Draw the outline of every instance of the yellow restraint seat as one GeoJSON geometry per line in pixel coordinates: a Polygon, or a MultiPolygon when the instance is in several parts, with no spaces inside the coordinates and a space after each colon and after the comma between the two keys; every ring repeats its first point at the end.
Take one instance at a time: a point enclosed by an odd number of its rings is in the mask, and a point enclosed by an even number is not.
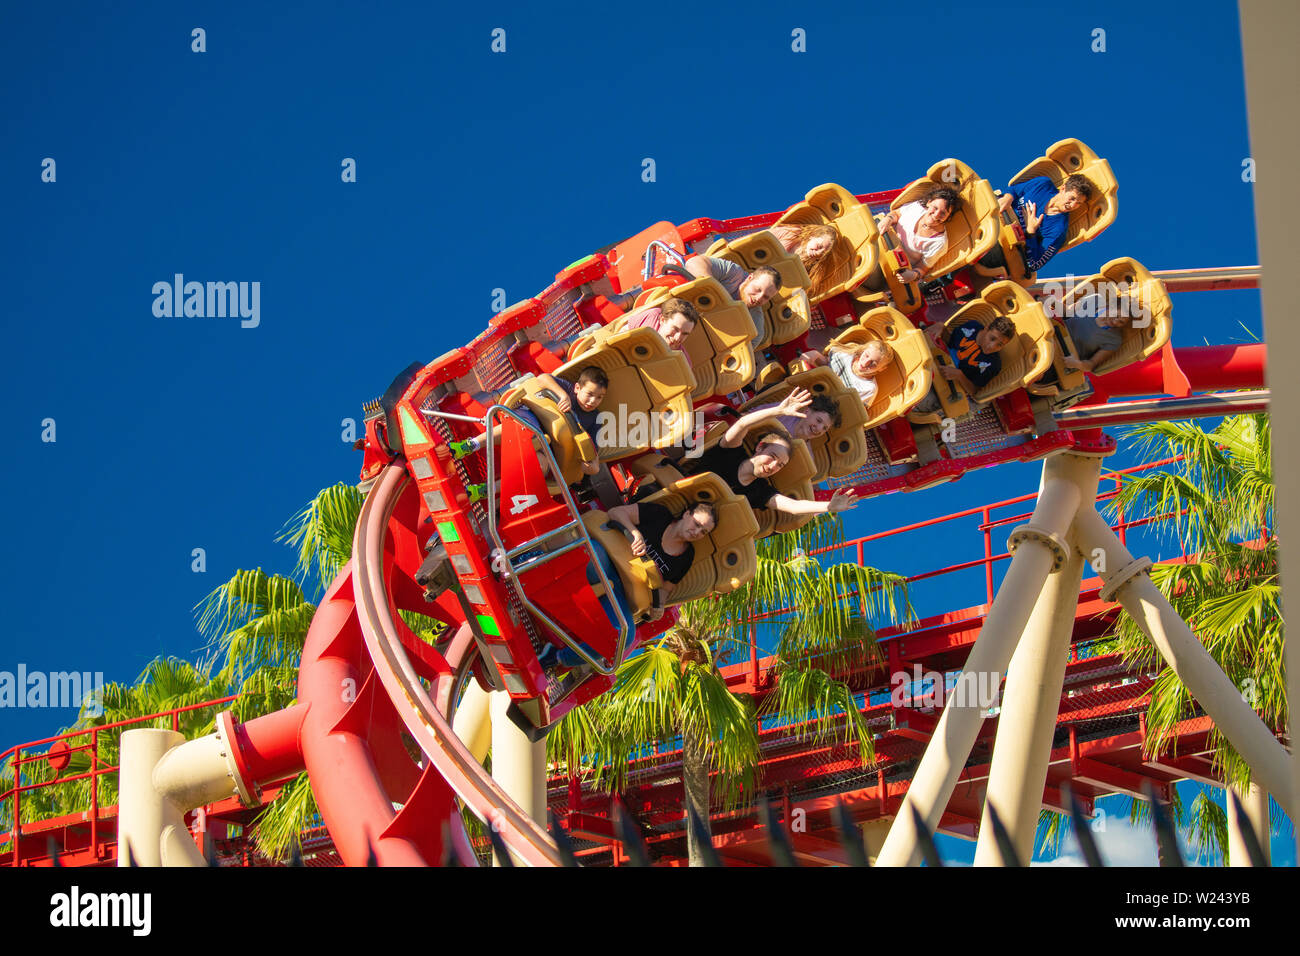
{"type": "Polygon", "coordinates": [[[923,332],[917,329],[908,318],[896,309],[887,306],[874,309],[862,316],[858,323],[837,335],[832,344],[849,345],[877,340],[885,342],[894,352],[894,360],[876,375],[878,390],[866,412],[863,428],[869,430],[904,414],[928,393],[931,381],[930,347],[923,332]]]}
{"type": "Polygon", "coordinates": [[[1172,303],[1164,283],[1134,259],[1126,257],[1113,260],[1103,265],[1099,273],[1078,283],[1066,294],[1062,304],[1063,315],[1069,315],[1080,300],[1089,295],[1100,294],[1121,310],[1127,310],[1134,317],[1129,326],[1123,329],[1123,343],[1119,351],[1094,369],[1093,375],[1101,375],[1145,359],[1159,351],[1169,342],[1172,331],[1172,303]]]}
{"type": "Polygon", "coordinates": [[[606,326],[573,344],[569,361],[551,374],[575,382],[583,369],[593,365],[602,369],[609,378],[609,387],[598,411],[610,413],[616,427],[602,428],[597,450],[600,460],[606,462],[626,457],[653,447],[660,448],[680,445],[692,427],[694,379],[685,355],[670,348],[659,333],[650,328],[616,329],[606,326]]]}
{"type": "Polygon", "coordinates": [[[955,187],[962,199],[961,209],[950,217],[945,227],[948,242],[944,251],[928,271],[927,278],[932,279],[954,272],[974,262],[991,250],[997,241],[1000,229],[997,200],[988,181],[980,178],[969,166],[957,159],[947,159],[934,164],[925,177],[910,184],[890,204],[891,211],[918,199],[935,185],[949,185],[955,187]]]}
{"type": "Polygon", "coordinates": [[[945,324],[945,341],[959,326],[972,319],[987,327],[997,316],[1006,316],[1015,327],[1017,334],[999,353],[1001,364],[1000,372],[973,396],[975,401],[983,403],[1028,385],[1045,373],[1052,362],[1055,340],[1051,324],[1041,304],[1024,289],[1011,281],[1003,280],[988,286],[979,297],[956,312],[945,324]]]}
{"type": "Polygon", "coordinates": [[[857,471],[866,460],[867,449],[864,425],[867,419],[867,411],[855,390],[849,388],[828,367],[819,367],[793,374],[744,403],[739,409],[742,414],[782,401],[795,389],[803,388],[814,396],[822,393],[834,402],[840,414],[840,426],[833,426],[817,438],[804,439],[814,462],[813,483],[829,477],[840,477],[857,471]]]}
{"type": "MultiPolygon", "coordinates": [[[[641,307],[655,307],[672,296],[692,303],[700,314],[701,320],[686,339],[683,350],[687,356],[697,383],[691,397],[697,402],[713,395],[725,395],[738,389],[752,380],[755,374],[754,341],[757,333],[748,309],[730,297],[716,279],[705,277],[670,288],[652,288],[645,297],[641,307]]],[[[615,322],[626,322],[626,317],[615,322]]]]}
{"type": "MultiPolygon", "coordinates": [[[[717,521],[711,533],[692,543],[695,554],[690,570],[676,586],[666,604],[670,606],[716,593],[726,594],[748,582],[756,571],[757,561],[754,536],[758,526],[746,500],[735,495],[717,475],[707,473],[678,480],[638,504],[658,504],[679,515],[690,505],[705,502],[715,505],[717,521]]],[[[646,613],[654,604],[654,591],[662,586],[662,580],[652,559],[633,556],[629,538],[618,524],[609,520],[604,512],[592,510],[583,514],[583,522],[589,534],[605,548],[618,571],[625,595],[638,621],[644,620],[646,613]]]]}
{"type": "Polygon", "coordinates": [[[1011,185],[1045,175],[1058,187],[1069,175],[1078,174],[1085,176],[1093,186],[1093,194],[1086,205],[1071,213],[1065,241],[1059,251],[1064,251],[1080,243],[1092,240],[1114,222],[1117,212],[1117,181],[1107,161],[1078,139],[1066,139],[1053,144],[1044,155],[1030,163],[1010,180],[1011,185]]]}
{"type": "MultiPolygon", "coordinates": [[[[1088,146],[1078,139],[1066,139],[1053,144],[1044,155],[1034,160],[1009,181],[1011,185],[1046,176],[1058,189],[1069,175],[1078,174],[1085,176],[1093,186],[1093,194],[1084,206],[1070,213],[1066,236],[1057,254],[1083,242],[1091,241],[1114,221],[1117,211],[1117,181],[1107,161],[1097,156],[1088,146]]],[[[1001,215],[1000,245],[1006,262],[1006,273],[1011,280],[1027,287],[1035,282],[1036,274],[1027,269],[1023,253],[1023,244],[1017,236],[1019,221],[1012,209],[1001,215]]]]}
{"type": "MultiPolygon", "coordinates": [[[[767,479],[778,492],[792,498],[813,499],[812,484],[815,466],[806,442],[791,438],[792,451],[789,463],[772,478],[767,479]]],[[[631,463],[630,468],[634,476],[652,479],[662,488],[679,480],[682,475],[681,464],[660,454],[643,455],[631,463]]],[[[811,516],[785,515],[767,508],[753,509],[758,525],[757,537],[762,538],[779,531],[793,530],[810,520],[811,516]]],[[[778,423],[751,429],[742,444],[748,454],[753,455],[762,435],[775,431],[791,437],[778,423]]],[[[706,452],[720,441],[729,426],[727,422],[713,422],[706,431],[702,447],[706,452]]]]}
{"type": "Polygon", "coordinates": [[[544,386],[538,378],[530,377],[501,395],[499,402],[509,408],[525,407],[536,416],[547,439],[566,484],[575,484],[583,479],[583,465],[594,461],[598,458],[594,435],[589,435],[572,421],[572,413],[566,414],[560,411],[557,403],[560,396],[544,386]]]}
{"type": "Polygon", "coordinates": [[[814,268],[815,275],[808,293],[810,301],[815,304],[829,297],[855,288],[874,271],[877,263],[879,232],[868,208],[850,192],[837,184],[827,183],[810,190],[803,201],[790,208],[777,221],[777,225],[799,226],[828,224],[835,228],[837,237],[831,250],[814,268]]]}
{"type": "MultiPolygon", "coordinates": [[[[777,492],[788,497],[809,500],[813,499],[813,478],[815,466],[806,442],[791,437],[792,451],[788,464],[768,480],[777,492]]],[[[777,533],[793,530],[812,520],[810,515],[789,515],[767,508],[753,509],[758,525],[757,537],[761,538],[777,533]]],[[[778,423],[752,428],[741,443],[751,456],[755,451],[761,436],[771,431],[786,432],[778,423]]],[[[729,426],[724,422],[713,423],[706,432],[703,444],[706,452],[720,441],[729,426]]]]}
{"type": "MultiPolygon", "coordinates": [[[[960,160],[949,158],[934,164],[923,178],[910,183],[890,204],[891,211],[918,199],[935,185],[948,185],[956,189],[963,200],[961,209],[950,217],[945,227],[948,242],[944,251],[928,270],[924,281],[932,280],[960,269],[979,259],[997,244],[1000,232],[999,209],[991,185],[960,160]]],[[[893,230],[880,233],[877,277],[882,288],[875,293],[864,287],[855,292],[855,298],[865,305],[881,304],[888,298],[896,309],[909,316],[925,305],[919,282],[903,282],[899,275],[904,266],[900,258],[908,258],[895,239],[893,230]]],[[[906,268],[914,268],[921,264],[908,260],[906,268]]]]}
{"type": "Polygon", "coordinates": [[[705,255],[734,262],[751,272],[763,265],[775,268],[781,276],[781,286],[774,298],[761,307],[766,318],[764,332],[754,346],[756,351],[793,340],[808,330],[811,324],[811,307],[807,292],[811,280],[798,256],[787,252],[774,234],[767,230],[763,230],[731,240],[719,239],[710,246],[705,255]]]}

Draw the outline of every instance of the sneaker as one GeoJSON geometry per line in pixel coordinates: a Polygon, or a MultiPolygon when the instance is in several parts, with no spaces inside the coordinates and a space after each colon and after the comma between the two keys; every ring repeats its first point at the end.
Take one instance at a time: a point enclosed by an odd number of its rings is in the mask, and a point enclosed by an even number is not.
{"type": "Polygon", "coordinates": [[[448,447],[451,451],[455,459],[460,459],[475,453],[479,450],[478,444],[478,440],[474,438],[464,440],[452,441],[448,443],[448,447]]]}
{"type": "Polygon", "coordinates": [[[538,663],[544,672],[549,672],[556,668],[558,664],[558,648],[553,644],[548,643],[544,649],[537,655],[538,663]]]}

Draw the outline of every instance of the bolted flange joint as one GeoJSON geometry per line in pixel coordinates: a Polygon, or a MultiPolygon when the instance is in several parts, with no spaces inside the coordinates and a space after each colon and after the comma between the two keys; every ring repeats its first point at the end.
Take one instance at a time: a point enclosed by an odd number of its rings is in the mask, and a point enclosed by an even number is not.
{"type": "Polygon", "coordinates": [[[1033,541],[1045,546],[1052,552],[1053,560],[1052,573],[1058,572],[1064,565],[1069,555],[1068,545],[1060,535],[1032,524],[1027,524],[1014,529],[1008,539],[1007,546],[1009,553],[1015,554],[1020,545],[1026,541],[1033,541]]]}
{"type": "Polygon", "coordinates": [[[1099,598],[1105,602],[1114,602],[1118,593],[1135,578],[1139,575],[1148,572],[1153,563],[1148,557],[1135,558],[1113,573],[1107,576],[1103,586],[1099,592],[1099,598]]]}
{"type": "Polygon", "coordinates": [[[230,710],[219,713],[216,722],[216,736],[223,746],[222,754],[227,766],[227,774],[232,780],[236,793],[245,807],[256,807],[260,804],[261,792],[255,781],[249,781],[239,751],[239,743],[236,733],[234,716],[230,710]]]}

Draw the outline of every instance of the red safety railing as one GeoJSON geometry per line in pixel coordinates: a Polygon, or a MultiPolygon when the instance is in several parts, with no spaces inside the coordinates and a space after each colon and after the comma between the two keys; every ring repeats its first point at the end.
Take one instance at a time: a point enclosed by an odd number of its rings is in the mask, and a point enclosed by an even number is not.
{"type": "MultiPolygon", "coordinates": [[[[994,565],[1011,558],[1010,552],[993,553],[993,529],[1026,520],[1032,515],[1032,510],[994,518],[993,513],[998,510],[1035,501],[1038,493],[1030,493],[920,521],[812,550],[809,556],[836,555],[843,562],[842,552],[851,551],[858,566],[865,565],[865,545],[904,534],[934,527],[978,515],[982,518],[979,528],[983,539],[983,557],[905,576],[903,580],[910,584],[980,567],[984,568],[984,605],[991,605],[995,596],[994,565]]],[[[1101,482],[1114,484],[1114,489],[1098,493],[1096,500],[1100,506],[1119,495],[1124,477],[1183,461],[1185,456],[1175,456],[1104,474],[1101,482]]],[[[757,625],[793,612],[794,608],[786,607],[755,615],[744,622],[749,624],[750,670],[754,687],[759,683],[759,655],[757,625]]],[[[1122,543],[1127,544],[1127,531],[1167,519],[1172,513],[1127,520],[1121,506],[1113,527],[1122,543]]],[[[888,635],[892,628],[881,633],[888,635]]]]}
{"type": "Polygon", "coordinates": [[[170,717],[173,731],[179,732],[181,714],[218,706],[237,700],[236,694],[211,701],[174,708],[169,710],[74,731],[17,745],[0,754],[0,766],[9,757],[14,784],[0,795],[0,806],[12,798],[13,827],[10,832],[12,865],[19,865],[22,830],[21,813],[23,793],[66,784],[86,779],[91,779],[89,816],[90,838],[89,852],[97,859],[100,851],[98,781],[99,776],[118,772],[119,766],[101,762],[99,751],[100,736],[108,731],[170,717]],[[53,779],[27,784],[22,783],[22,766],[51,761],[51,747],[59,741],[69,745],[55,754],[61,758],[79,752],[89,752],[91,769],[86,772],[67,777],[56,775],[53,779]],[[43,753],[24,756],[24,751],[43,745],[50,745],[43,753]],[[69,741],[89,736],[89,742],[71,745],[69,741]]]}

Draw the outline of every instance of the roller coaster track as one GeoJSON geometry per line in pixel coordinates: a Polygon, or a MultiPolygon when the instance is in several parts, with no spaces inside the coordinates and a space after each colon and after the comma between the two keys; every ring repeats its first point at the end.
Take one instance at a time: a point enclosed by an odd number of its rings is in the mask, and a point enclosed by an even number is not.
{"type": "MultiPolygon", "coordinates": [[[[456,696],[480,650],[462,614],[451,640],[435,648],[415,636],[396,611],[431,612],[408,567],[418,505],[404,458],[397,456],[383,468],[368,493],[355,534],[352,561],[332,585],[309,631],[300,678],[300,700],[311,708],[302,728],[301,750],[321,811],[341,858],[349,865],[428,865],[453,859],[465,865],[476,865],[454,798],[491,826],[515,860],[531,866],[560,865],[560,853],[546,832],[497,785],[451,729],[456,696]],[[360,687],[352,700],[338,691],[345,686],[360,687]]],[[[1090,429],[1160,419],[1226,415],[1267,410],[1269,393],[1262,386],[1263,346],[1179,349],[1194,395],[1162,398],[1135,397],[1159,392],[1158,355],[1130,371],[1099,403],[1056,411],[1057,436],[1072,442],[1069,429],[1090,429]]],[[[1258,267],[1170,271],[1159,275],[1176,292],[1258,287],[1258,267]]],[[[1042,281],[1068,284],[1073,276],[1042,281]]]]}
{"type": "Polygon", "coordinates": [[[451,728],[455,686],[477,651],[468,626],[462,624],[442,654],[415,637],[395,613],[394,595],[403,593],[398,570],[388,555],[390,523],[409,481],[404,460],[398,459],[385,470],[365,500],[355,533],[353,559],[331,587],[311,626],[301,668],[300,700],[311,708],[302,735],[303,758],[325,822],[346,864],[419,865],[440,863],[452,853],[461,865],[476,864],[451,796],[453,792],[479,818],[489,822],[516,860],[531,865],[560,865],[559,853],[548,835],[510,799],[465,747],[451,728]],[[394,746],[402,727],[429,762],[413,766],[403,762],[403,748],[394,746]],[[339,688],[361,686],[353,700],[340,700],[339,688]]]}

